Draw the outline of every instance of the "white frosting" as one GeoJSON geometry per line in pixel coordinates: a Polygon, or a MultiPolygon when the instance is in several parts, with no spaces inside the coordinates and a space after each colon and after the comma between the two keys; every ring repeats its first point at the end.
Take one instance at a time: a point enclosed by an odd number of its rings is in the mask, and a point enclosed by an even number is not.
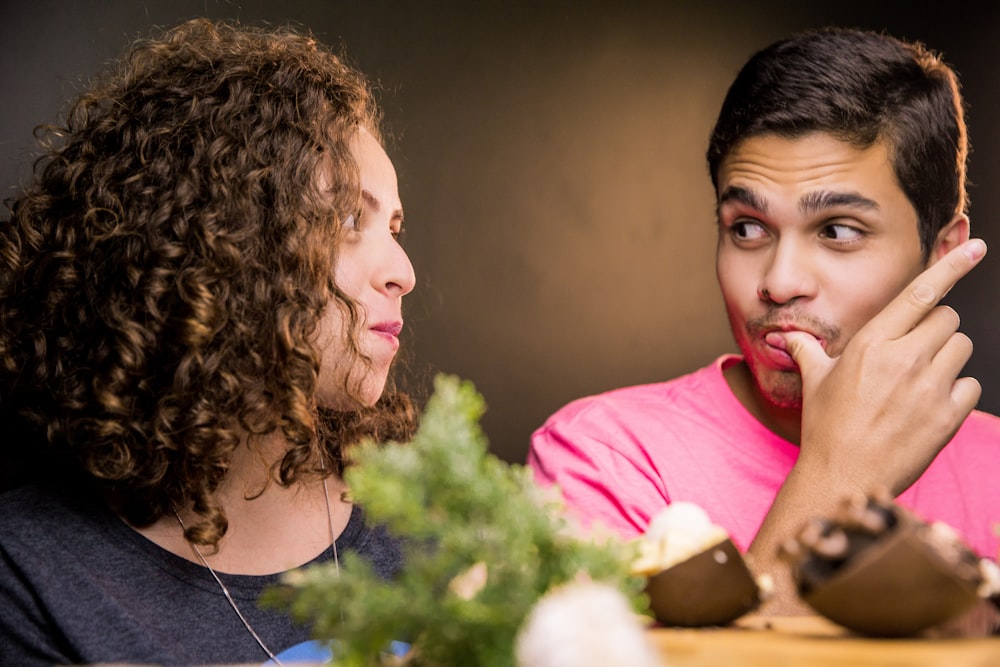
{"type": "Polygon", "coordinates": [[[688,502],[674,502],[665,508],[652,519],[644,535],[638,540],[639,553],[632,566],[633,574],[648,575],[664,570],[720,543],[728,538],[727,532],[718,525],[713,524],[707,513],[698,505],[688,502]]]}
{"type": "Polygon", "coordinates": [[[977,592],[981,597],[986,598],[1000,594],[1000,565],[987,558],[980,559],[980,569],[983,580],[977,592]]]}

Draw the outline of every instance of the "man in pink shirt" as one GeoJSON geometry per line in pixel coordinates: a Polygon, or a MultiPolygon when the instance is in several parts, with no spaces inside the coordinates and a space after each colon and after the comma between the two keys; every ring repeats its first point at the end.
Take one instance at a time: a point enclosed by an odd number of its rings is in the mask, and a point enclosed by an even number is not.
{"type": "Polygon", "coordinates": [[[947,521],[980,554],[997,557],[998,539],[992,526],[1000,522],[1000,419],[973,409],[982,392],[976,379],[958,377],[973,348],[950,307],[933,307],[950,286],[981,259],[986,246],[970,237],[965,181],[968,142],[955,72],[920,45],[858,30],[832,29],[804,33],[771,45],[751,58],[731,85],[710,140],[708,162],[717,196],[717,274],[740,355],[724,355],[710,366],[670,382],[626,388],[573,402],[549,418],[533,436],[528,462],[540,482],[560,486],[568,510],[587,524],[602,523],[626,537],[637,536],[663,507],[674,501],[694,501],[730,533],[758,570],[773,575],[777,592],[767,609],[778,614],[799,609],[788,570],[780,561],[778,547],[812,517],[828,514],[847,494],[885,489],[926,519],[947,521]]]}

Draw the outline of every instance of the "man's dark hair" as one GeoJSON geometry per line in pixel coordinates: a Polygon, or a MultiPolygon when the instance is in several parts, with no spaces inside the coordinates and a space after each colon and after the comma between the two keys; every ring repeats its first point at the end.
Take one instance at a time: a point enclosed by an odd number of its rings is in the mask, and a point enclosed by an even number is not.
{"type": "Polygon", "coordinates": [[[906,42],[884,34],[848,28],[829,28],[799,33],[759,51],[744,65],[729,89],[711,136],[706,158],[717,191],[720,165],[738,144],[749,137],[768,134],[794,139],[813,132],[825,132],[862,149],[882,141],[887,146],[898,182],[917,212],[920,240],[926,258],[940,230],[958,214],[967,210],[966,175],[968,144],[963,105],[957,75],[942,59],[919,43],[906,42]]]}

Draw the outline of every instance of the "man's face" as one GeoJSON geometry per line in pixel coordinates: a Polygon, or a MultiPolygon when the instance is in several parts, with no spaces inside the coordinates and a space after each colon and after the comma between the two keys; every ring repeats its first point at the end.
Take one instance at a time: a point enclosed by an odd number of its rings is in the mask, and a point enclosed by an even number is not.
{"type": "Polygon", "coordinates": [[[719,173],[719,231],[717,254],[717,274],[734,336],[756,381],[759,395],[773,406],[801,409],[801,380],[796,364],[786,352],[766,344],[764,335],[773,331],[802,330],[816,337],[831,356],[838,355],[853,335],[925,267],[918,233],[917,214],[898,184],[885,146],[880,143],[862,150],[822,132],[795,139],[766,135],[744,140],[722,163],[719,173]]]}

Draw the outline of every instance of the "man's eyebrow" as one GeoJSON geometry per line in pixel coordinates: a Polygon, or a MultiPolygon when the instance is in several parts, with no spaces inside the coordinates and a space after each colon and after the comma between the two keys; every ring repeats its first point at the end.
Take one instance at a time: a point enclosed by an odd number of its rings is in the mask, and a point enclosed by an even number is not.
{"type": "Polygon", "coordinates": [[[880,208],[878,202],[855,192],[814,191],[803,195],[799,201],[799,210],[806,214],[813,213],[831,208],[847,207],[865,210],[876,210],[880,208]]]}
{"type": "Polygon", "coordinates": [[[733,202],[742,204],[762,213],[767,213],[768,209],[768,204],[760,195],[751,189],[740,186],[729,186],[720,194],[718,205],[720,207],[725,204],[733,202]]]}
{"type": "MultiPolygon", "coordinates": [[[[855,192],[838,192],[822,190],[807,193],[801,197],[798,204],[800,211],[807,214],[831,208],[846,207],[867,210],[880,210],[878,202],[855,192]]],[[[719,198],[719,206],[732,202],[740,203],[762,213],[768,213],[768,203],[756,191],[740,186],[730,186],[723,191],[719,198]]]]}

